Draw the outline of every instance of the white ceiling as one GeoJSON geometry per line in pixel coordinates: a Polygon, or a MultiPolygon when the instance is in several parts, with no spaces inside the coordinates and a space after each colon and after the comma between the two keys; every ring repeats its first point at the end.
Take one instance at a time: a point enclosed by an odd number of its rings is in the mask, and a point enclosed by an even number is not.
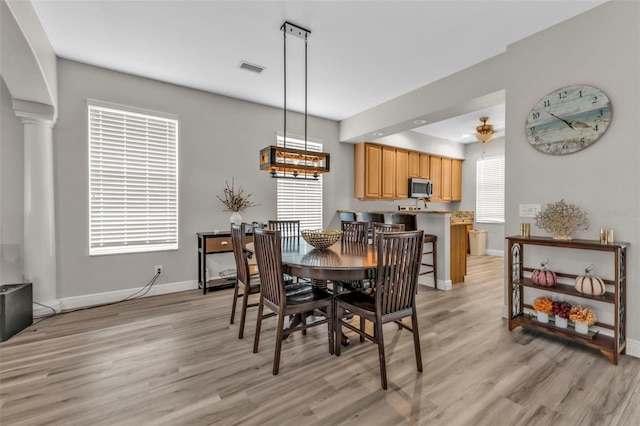
{"type": "MultiPolygon", "coordinates": [[[[279,27],[286,20],[312,30],[309,38],[308,71],[309,77],[308,114],[335,120],[341,120],[503,52],[507,45],[598,5],[605,1],[362,1],[214,1],[210,1],[32,0],[33,5],[58,56],[106,68],[282,108],[283,102],[283,38],[279,27]],[[239,69],[242,60],[267,68],[260,74],[239,69]]],[[[299,38],[287,37],[287,110],[303,111],[304,44],[299,38]]],[[[480,116],[488,114],[496,129],[504,129],[504,105],[490,111],[480,111],[454,118],[450,123],[435,123],[418,130],[446,139],[460,140],[460,135],[474,130],[480,116]]]]}

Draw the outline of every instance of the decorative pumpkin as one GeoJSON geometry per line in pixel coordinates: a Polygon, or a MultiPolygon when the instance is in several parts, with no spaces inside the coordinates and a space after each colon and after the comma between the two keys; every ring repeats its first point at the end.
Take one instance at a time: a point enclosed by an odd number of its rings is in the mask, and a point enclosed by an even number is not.
{"type": "Polygon", "coordinates": [[[537,269],[533,270],[531,278],[534,284],[543,287],[552,287],[556,285],[557,281],[557,277],[555,272],[551,271],[546,268],[546,264],[548,263],[548,259],[545,259],[541,264],[541,269],[537,269]]]}
{"type": "Polygon", "coordinates": [[[597,296],[604,295],[606,292],[606,288],[604,283],[602,279],[598,277],[589,275],[594,266],[593,264],[585,269],[585,275],[580,275],[576,277],[575,284],[575,289],[579,292],[585,294],[597,296]]]}

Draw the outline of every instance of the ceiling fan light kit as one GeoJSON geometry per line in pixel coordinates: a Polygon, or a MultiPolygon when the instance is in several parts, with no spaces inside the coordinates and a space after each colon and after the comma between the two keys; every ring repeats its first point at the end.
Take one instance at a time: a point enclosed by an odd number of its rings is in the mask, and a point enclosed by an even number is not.
{"type": "Polygon", "coordinates": [[[485,143],[489,141],[493,138],[494,131],[493,129],[493,125],[487,124],[489,117],[481,117],[480,120],[482,123],[481,125],[476,127],[476,137],[480,142],[485,143]]]}

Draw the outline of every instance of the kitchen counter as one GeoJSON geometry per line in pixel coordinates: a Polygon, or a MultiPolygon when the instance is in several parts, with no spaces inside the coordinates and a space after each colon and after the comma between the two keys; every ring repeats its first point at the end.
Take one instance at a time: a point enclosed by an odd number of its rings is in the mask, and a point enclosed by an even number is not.
{"type": "MultiPolygon", "coordinates": [[[[385,222],[391,223],[390,214],[397,213],[416,214],[417,224],[418,229],[424,230],[426,234],[436,235],[438,239],[437,244],[438,256],[437,260],[438,272],[438,283],[434,283],[432,274],[419,276],[419,284],[443,290],[452,290],[452,284],[464,281],[464,277],[466,273],[466,236],[467,226],[473,224],[474,211],[434,210],[400,211],[396,210],[366,210],[372,212],[385,214],[385,222]]],[[[338,212],[354,212],[360,218],[358,211],[350,210],[338,210],[338,212]]]]}

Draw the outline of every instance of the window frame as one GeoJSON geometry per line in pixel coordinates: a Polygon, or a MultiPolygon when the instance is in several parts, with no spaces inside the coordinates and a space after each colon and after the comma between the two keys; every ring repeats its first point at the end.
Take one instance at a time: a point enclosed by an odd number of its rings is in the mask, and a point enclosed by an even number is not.
{"type": "MultiPolygon", "coordinates": [[[[319,175],[317,180],[286,178],[277,178],[276,201],[277,220],[300,220],[300,229],[319,229],[323,227],[323,180],[322,175],[319,175]],[[297,191],[296,200],[298,204],[301,196],[307,196],[312,193],[317,194],[318,199],[310,202],[305,202],[305,209],[313,208],[318,210],[315,214],[305,216],[298,213],[298,211],[286,213],[282,211],[281,203],[285,195],[280,193],[286,186],[293,187],[291,186],[299,187],[293,190],[293,192],[297,191]]],[[[304,138],[287,135],[286,146],[290,148],[305,149],[304,138]]],[[[317,152],[322,152],[323,148],[323,144],[321,140],[307,138],[307,150],[317,152]]],[[[284,143],[283,133],[278,132],[276,139],[276,145],[282,147],[284,143]]]]}
{"type": "Polygon", "coordinates": [[[505,224],[505,155],[499,155],[490,157],[478,159],[476,163],[476,191],[475,222],[480,223],[484,223],[505,224]]]}
{"type": "Polygon", "coordinates": [[[87,99],[88,193],[88,243],[90,256],[166,251],[179,249],[179,122],[177,115],[95,100],[87,99]],[[122,230],[114,231],[116,226],[121,226],[122,230]]]}

